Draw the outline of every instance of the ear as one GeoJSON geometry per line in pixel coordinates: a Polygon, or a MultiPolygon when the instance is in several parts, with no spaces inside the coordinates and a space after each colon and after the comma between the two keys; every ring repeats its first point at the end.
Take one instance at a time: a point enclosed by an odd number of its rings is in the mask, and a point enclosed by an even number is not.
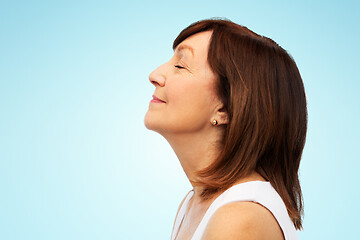
{"type": "Polygon", "coordinates": [[[223,104],[221,102],[215,109],[215,113],[213,119],[215,119],[217,120],[219,125],[226,124],[228,124],[229,120],[227,111],[225,109],[223,104]]]}

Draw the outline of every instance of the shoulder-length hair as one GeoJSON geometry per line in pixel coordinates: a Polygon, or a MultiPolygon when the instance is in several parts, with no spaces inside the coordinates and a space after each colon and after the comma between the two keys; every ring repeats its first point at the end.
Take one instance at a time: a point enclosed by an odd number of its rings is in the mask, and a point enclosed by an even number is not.
{"type": "Polygon", "coordinates": [[[189,36],[205,31],[213,31],[206,60],[217,77],[216,90],[228,114],[229,120],[221,143],[222,147],[219,155],[215,161],[207,167],[197,172],[199,179],[197,183],[205,187],[201,195],[202,199],[207,199],[217,193],[230,187],[239,179],[248,175],[255,170],[271,183],[283,200],[296,229],[302,229],[303,201],[298,175],[300,161],[305,142],[307,127],[307,107],[304,86],[298,69],[292,57],[281,47],[271,39],[257,34],[245,27],[224,19],[208,19],[193,23],[182,31],[173,42],[173,49],[189,36]]]}

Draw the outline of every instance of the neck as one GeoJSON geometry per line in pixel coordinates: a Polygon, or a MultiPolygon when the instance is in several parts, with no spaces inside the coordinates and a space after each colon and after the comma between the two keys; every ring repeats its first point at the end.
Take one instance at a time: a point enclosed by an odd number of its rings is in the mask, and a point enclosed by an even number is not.
{"type": "MultiPolygon", "coordinates": [[[[215,160],[219,153],[221,148],[220,140],[222,136],[222,128],[217,128],[212,131],[207,130],[203,132],[191,133],[162,134],[169,143],[177,156],[186,175],[194,190],[193,201],[201,203],[202,201],[200,195],[204,188],[203,186],[199,185],[195,182],[197,179],[196,172],[210,165],[215,160]]],[[[236,181],[234,185],[244,182],[257,180],[266,181],[261,175],[254,171],[249,175],[236,181]]],[[[211,199],[205,202],[210,202],[222,193],[218,193],[211,199]]]]}
{"type": "Polygon", "coordinates": [[[167,140],[171,146],[177,156],[184,171],[191,184],[196,195],[200,194],[203,188],[195,183],[196,179],[197,179],[196,172],[206,167],[211,164],[215,160],[218,155],[220,151],[220,146],[221,128],[218,128],[211,131],[207,130],[202,132],[182,133],[163,135],[167,140]]]}

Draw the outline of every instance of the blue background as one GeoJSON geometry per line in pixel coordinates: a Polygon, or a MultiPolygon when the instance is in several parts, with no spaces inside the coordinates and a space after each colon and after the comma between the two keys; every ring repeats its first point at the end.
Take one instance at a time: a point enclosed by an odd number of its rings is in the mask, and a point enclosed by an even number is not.
{"type": "Polygon", "coordinates": [[[145,128],[142,122],[155,87],[148,80],[149,73],[172,56],[172,42],[180,31],[194,21],[212,17],[226,17],[276,41],[294,57],[302,75],[308,99],[309,123],[307,140],[300,169],[300,175],[305,204],[304,230],[299,233],[300,239],[357,239],[360,194],[358,185],[360,120],[359,81],[360,27],[359,4],[354,1],[303,1],[294,2],[282,1],[156,1],[47,1],[2,1],[0,6],[0,239],[55,239],[169,239],[178,205],[191,187],[172,149],[162,136],[145,128]]]}

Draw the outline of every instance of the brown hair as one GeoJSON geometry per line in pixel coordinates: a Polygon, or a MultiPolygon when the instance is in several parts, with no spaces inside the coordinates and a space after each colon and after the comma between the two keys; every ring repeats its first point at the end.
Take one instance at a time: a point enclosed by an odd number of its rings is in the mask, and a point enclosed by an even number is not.
{"type": "Polygon", "coordinates": [[[205,187],[201,195],[202,199],[207,199],[220,191],[225,190],[231,186],[239,179],[248,175],[253,171],[256,171],[269,181],[282,198],[296,229],[302,229],[303,203],[301,189],[298,177],[298,171],[301,157],[305,142],[307,127],[307,113],[306,98],[303,83],[298,69],[293,59],[287,52],[271,39],[257,34],[245,27],[224,19],[208,19],[193,23],[182,31],[173,43],[173,49],[184,40],[194,34],[205,31],[213,31],[209,48],[207,60],[214,73],[218,78],[216,89],[218,95],[223,102],[229,118],[223,137],[221,151],[217,159],[211,164],[197,173],[200,179],[197,183],[205,187]]]}

